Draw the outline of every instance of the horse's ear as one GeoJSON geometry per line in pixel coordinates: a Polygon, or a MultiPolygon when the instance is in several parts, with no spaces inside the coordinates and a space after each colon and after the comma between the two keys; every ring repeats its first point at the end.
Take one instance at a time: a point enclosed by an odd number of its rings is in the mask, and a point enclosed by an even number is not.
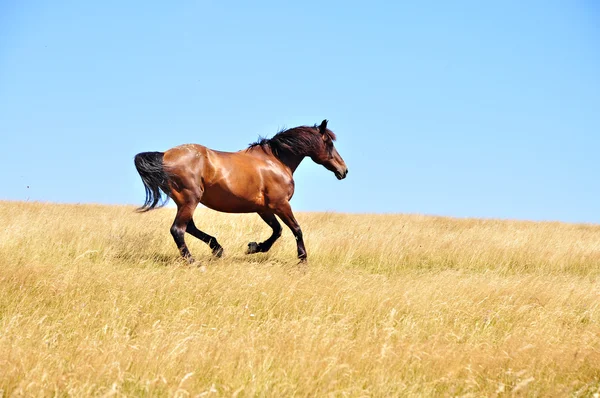
{"type": "Polygon", "coordinates": [[[328,120],[324,119],[319,127],[319,130],[321,134],[325,134],[327,130],[327,126],[328,120]]]}

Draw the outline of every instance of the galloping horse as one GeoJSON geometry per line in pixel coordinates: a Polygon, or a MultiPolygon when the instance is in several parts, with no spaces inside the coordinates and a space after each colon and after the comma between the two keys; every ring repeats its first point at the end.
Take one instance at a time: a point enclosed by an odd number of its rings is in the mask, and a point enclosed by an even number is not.
{"type": "Polygon", "coordinates": [[[290,228],[296,238],[298,259],[305,262],[307,257],[301,229],[294,216],[289,202],[294,193],[293,173],[306,156],[334,173],[340,181],[348,175],[348,168],[334,146],[335,134],[327,128],[327,119],[318,126],[303,126],[281,131],[270,139],[261,139],[244,150],[236,152],[221,152],[196,144],[188,144],[175,147],[164,152],[146,152],[135,155],[134,163],[145,187],[146,194],[145,203],[137,210],[144,212],[164,205],[170,196],[177,205],[177,213],[170,231],[183,258],[190,263],[194,262],[183,237],[186,232],[208,244],[215,256],[222,257],[223,249],[216,239],[197,228],[193,219],[193,214],[199,202],[216,211],[231,213],[247,213],[256,212],[272,229],[272,235],[262,243],[250,242],[246,253],[267,252],[281,235],[282,229],[276,215],[290,228]],[[166,196],[163,200],[161,190],[166,196]]]}

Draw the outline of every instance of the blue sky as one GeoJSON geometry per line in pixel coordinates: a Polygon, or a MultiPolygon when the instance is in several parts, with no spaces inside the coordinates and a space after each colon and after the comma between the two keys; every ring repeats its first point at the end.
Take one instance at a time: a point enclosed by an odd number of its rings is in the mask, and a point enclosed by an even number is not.
{"type": "Polygon", "coordinates": [[[230,152],[241,149],[261,135],[272,136],[279,128],[318,123],[326,117],[338,138],[337,147],[351,170],[347,179],[339,182],[332,173],[306,159],[296,173],[296,195],[292,202],[295,210],[314,211],[418,213],[467,217],[600,222],[600,8],[594,1],[481,1],[357,2],[350,1],[254,2],[199,1],[163,2],[121,1],[3,1],[0,7],[0,199],[79,203],[142,204],[145,191],[132,163],[134,154],[191,142],[230,152]]]}

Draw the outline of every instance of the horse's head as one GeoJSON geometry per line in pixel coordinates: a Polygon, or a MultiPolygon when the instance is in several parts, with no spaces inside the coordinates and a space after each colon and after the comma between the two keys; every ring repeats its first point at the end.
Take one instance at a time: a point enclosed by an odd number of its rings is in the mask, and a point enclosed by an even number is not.
{"type": "Polygon", "coordinates": [[[344,161],[338,152],[334,145],[335,136],[332,131],[327,128],[327,120],[323,120],[320,126],[316,127],[321,138],[322,144],[311,156],[312,160],[316,163],[322,165],[329,170],[332,171],[339,180],[344,179],[348,173],[348,169],[344,161]]]}

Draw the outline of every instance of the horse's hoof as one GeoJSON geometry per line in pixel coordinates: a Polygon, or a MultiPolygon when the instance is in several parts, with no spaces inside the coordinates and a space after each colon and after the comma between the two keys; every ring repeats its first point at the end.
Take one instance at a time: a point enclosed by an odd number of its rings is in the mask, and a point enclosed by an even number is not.
{"type": "Polygon", "coordinates": [[[248,244],[248,248],[246,253],[249,254],[251,254],[259,252],[259,245],[255,242],[251,242],[249,243],[248,244]]]}
{"type": "Polygon", "coordinates": [[[222,247],[218,247],[212,250],[213,257],[214,256],[218,258],[221,258],[223,254],[223,249],[222,247]]]}

